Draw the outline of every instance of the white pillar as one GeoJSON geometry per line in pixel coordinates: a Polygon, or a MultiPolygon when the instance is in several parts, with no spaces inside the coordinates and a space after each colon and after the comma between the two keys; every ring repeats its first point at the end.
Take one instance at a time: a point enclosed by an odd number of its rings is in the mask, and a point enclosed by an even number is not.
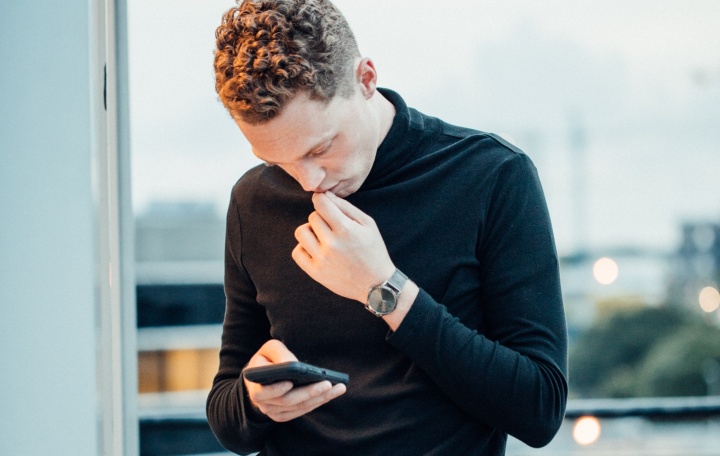
{"type": "Polygon", "coordinates": [[[121,307],[120,240],[120,196],[114,129],[115,116],[105,114],[103,99],[103,70],[108,49],[114,38],[106,41],[106,5],[112,1],[78,0],[58,1],[4,1],[0,6],[0,455],[52,455],[136,454],[135,442],[128,445],[128,412],[127,377],[136,375],[123,369],[134,346],[126,322],[127,311],[121,307]]]}

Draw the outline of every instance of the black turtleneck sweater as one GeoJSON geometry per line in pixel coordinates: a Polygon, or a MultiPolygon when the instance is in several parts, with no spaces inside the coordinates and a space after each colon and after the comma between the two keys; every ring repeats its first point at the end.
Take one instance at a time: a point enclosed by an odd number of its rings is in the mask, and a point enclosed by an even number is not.
{"type": "Polygon", "coordinates": [[[496,136],[451,125],[407,107],[398,93],[380,90],[397,108],[392,127],[378,150],[371,172],[361,188],[346,199],[375,219],[394,264],[420,286],[420,292],[400,327],[394,332],[359,303],[339,297],[312,280],[290,258],[296,243],[293,232],[314,211],[310,194],[278,167],[259,166],[247,172],[233,188],[227,220],[225,288],[227,299],[219,369],[207,402],[208,421],[220,442],[232,452],[268,455],[502,455],[508,433],[534,447],[550,442],[562,422],[566,403],[566,327],[561,297],[557,257],[547,208],[534,165],[525,154],[496,136]],[[241,370],[260,346],[270,338],[280,339],[300,360],[350,374],[347,393],[306,415],[286,423],[274,423],[251,408],[241,380],[241,370]]]}

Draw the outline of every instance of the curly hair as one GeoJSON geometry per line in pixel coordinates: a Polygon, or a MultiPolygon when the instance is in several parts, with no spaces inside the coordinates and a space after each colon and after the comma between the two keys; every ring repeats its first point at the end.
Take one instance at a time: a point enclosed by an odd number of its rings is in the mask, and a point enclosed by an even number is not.
{"type": "Polygon", "coordinates": [[[337,8],[329,0],[245,0],[229,10],[223,16],[221,25],[216,29],[216,47],[214,59],[217,92],[221,101],[233,117],[251,124],[267,122],[278,115],[286,103],[300,91],[307,93],[310,99],[328,102],[337,94],[347,98],[353,94],[353,61],[360,55],[355,38],[346,20],[337,8]]]}

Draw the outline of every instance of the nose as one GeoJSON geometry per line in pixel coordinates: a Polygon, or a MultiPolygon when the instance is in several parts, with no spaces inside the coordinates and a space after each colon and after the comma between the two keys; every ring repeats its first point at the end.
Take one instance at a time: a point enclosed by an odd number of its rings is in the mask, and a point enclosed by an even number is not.
{"type": "Polygon", "coordinates": [[[295,165],[295,178],[300,184],[305,191],[312,192],[317,191],[320,187],[326,175],[325,170],[317,165],[302,163],[300,163],[295,165]]]}

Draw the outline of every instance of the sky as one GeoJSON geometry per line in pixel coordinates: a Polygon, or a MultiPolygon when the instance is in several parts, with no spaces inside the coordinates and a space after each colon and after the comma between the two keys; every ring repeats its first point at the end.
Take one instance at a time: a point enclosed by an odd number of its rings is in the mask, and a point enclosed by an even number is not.
{"type": "MultiPolygon", "coordinates": [[[[446,4],[428,0],[405,2],[337,0],[336,4],[349,20],[363,53],[375,62],[381,86],[397,90],[411,106],[452,123],[501,134],[524,150],[538,167],[555,228],[558,249],[562,255],[582,246],[596,249],[629,246],[665,251],[677,249],[681,222],[720,221],[720,26],[720,2],[713,0],[637,0],[592,2],[567,0],[457,0],[446,4]]],[[[215,95],[212,65],[214,31],[223,12],[235,3],[230,0],[129,0],[131,144],[134,206],[139,213],[158,200],[208,202],[224,213],[232,186],[247,168],[259,163],[215,95]]]]}

